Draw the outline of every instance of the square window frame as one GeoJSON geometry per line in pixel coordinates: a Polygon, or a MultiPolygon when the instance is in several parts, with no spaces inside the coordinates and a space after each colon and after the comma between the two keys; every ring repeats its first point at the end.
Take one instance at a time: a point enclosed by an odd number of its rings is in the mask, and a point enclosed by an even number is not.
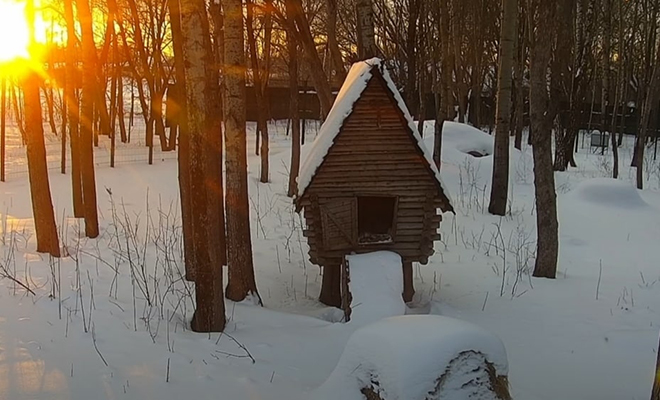
{"type": "Polygon", "coordinates": [[[400,196],[382,193],[378,193],[360,192],[355,195],[355,203],[356,217],[357,215],[355,226],[355,242],[360,247],[365,247],[383,245],[394,245],[397,241],[397,224],[399,205],[399,200],[400,196]],[[391,233],[391,240],[387,242],[360,242],[359,238],[360,234],[359,225],[359,199],[362,197],[377,197],[394,199],[391,233]]]}

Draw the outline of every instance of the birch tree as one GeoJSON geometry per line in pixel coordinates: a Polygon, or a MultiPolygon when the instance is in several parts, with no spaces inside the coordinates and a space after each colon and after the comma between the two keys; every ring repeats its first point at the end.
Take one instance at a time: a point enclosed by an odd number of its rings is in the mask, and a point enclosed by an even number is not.
{"type": "MultiPolygon", "coordinates": [[[[212,87],[218,83],[213,80],[214,62],[210,39],[209,23],[204,0],[180,0],[180,9],[182,46],[184,58],[186,100],[186,130],[189,136],[190,156],[188,160],[189,164],[191,198],[192,242],[193,242],[196,309],[191,325],[193,330],[200,332],[220,332],[224,330],[226,322],[223,294],[223,281],[222,264],[225,258],[219,256],[225,248],[213,249],[219,244],[224,245],[224,227],[217,229],[219,222],[217,213],[213,213],[209,205],[209,192],[221,184],[214,175],[210,164],[218,161],[216,152],[212,147],[213,135],[220,135],[220,131],[214,132],[211,111],[212,103],[219,100],[213,96],[218,92],[212,87]],[[220,237],[211,237],[213,233],[220,237]]],[[[222,201],[214,206],[222,208],[222,201]]]]}

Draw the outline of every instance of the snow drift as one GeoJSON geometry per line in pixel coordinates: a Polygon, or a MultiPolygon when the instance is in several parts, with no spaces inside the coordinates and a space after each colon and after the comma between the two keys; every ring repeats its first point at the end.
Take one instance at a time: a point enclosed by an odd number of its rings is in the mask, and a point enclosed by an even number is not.
{"type": "Polygon", "coordinates": [[[596,178],[581,183],[574,189],[565,195],[566,198],[575,200],[582,203],[586,203],[593,205],[621,209],[642,209],[650,206],[641,198],[638,190],[630,183],[618,180],[603,178],[596,178]]]}
{"type": "MultiPolygon", "coordinates": [[[[492,155],[494,151],[493,144],[494,146],[493,137],[476,128],[466,124],[448,121],[446,121],[443,130],[443,151],[450,150],[454,150],[464,155],[472,153],[477,153],[483,156],[492,155]]],[[[443,154],[444,159],[449,154],[443,154]]]]}
{"type": "Polygon", "coordinates": [[[365,396],[369,399],[396,400],[424,400],[441,399],[448,400],[479,399],[509,399],[507,384],[508,365],[505,349],[500,339],[478,327],[469,323],[442,316],[414,315],[387,318],[357,330],[351,337],[336,368],[326,382],[311,397],[316,400],[364,400],[365,396]]]}

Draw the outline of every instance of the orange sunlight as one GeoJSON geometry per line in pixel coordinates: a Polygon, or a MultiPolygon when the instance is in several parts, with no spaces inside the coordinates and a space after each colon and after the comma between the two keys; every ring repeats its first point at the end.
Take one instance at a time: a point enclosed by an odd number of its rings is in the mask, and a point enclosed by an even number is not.
{"type": "Polygon", "coordinates": [[[10,62],[20,58],[28,58],[29,28],[27,24],[25,13],[25,3],[11,0],[0,0],[0,63],[10,62]]]}

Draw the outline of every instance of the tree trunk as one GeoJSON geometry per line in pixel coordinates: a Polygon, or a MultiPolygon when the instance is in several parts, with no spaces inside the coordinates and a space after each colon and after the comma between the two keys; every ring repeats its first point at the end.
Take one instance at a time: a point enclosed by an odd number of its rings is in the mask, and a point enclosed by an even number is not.
{"type": "MultiPolygon", "coordinates": [[[[531,52],[530,79],[530,117],[533,134],[532,139],[534,167],[537,228],[537,251],[533,276],[537,277],[556,278],[558,252],[558,228],[555,187],[551,146],[552,135],[551,126],[554,116],[551,112],[547,87],[547,69],[551,58],[552,40],[539,34],[534,41],[531,52]]],[[[543,35],[554,35],[555,29],[555,3],[542,0],[537,0],[536,5],[538,9],[538,19],[535,24],[543,35]]]]}
{"type": "Polygon", "coordinates": [[[658,43],[658,48],[656,52],[656,58],[654,62],[649,87],[645,101],[636,146],[637,157],[636,170],[636,180],[638,189],[643,189],[643,180],[644,160],[646,144],[646,136],[649,125],[649,122],[652,110],[657,104],[657,100],[660,83],[660,43],[658,43]]]}
{"type": "Polygon", "coordinates": [[[518,7],[517,0],[504,0],[502,8],[501,36],[499,58],[497,103],[496,116],[496,129],[491,191],[489,210],[491,214],[503,216],[506,212],[508,193],[509,163],[509,144],[511,108],[512,74],[515,52],[514,42],[517,31],[517,21],[518,7]]]}
{"type": "Polygon", "coordinates": [[[55,122],[54,103],[54,97],[52,87],[50,84],[47,88],[44,83],[43,90],[44,98],[46,101],[47,110],[48,116],[48,120],[52,134],[57,135],[57,130],[55,122]]]}
{"type": "Polygon", "coordinates": [[[226,290],[226,298],[236,301],[244,301],[248,295],[253,295],[261,303],[255,281],[251,243],[247,164],[246,151],[245,102],[245,65],[243,19],[241,0],[224,0],[225,16],[225,70],[225,87],[224,100],[226,153],[226,188],[228,256],[228,282],[226,290]]]}
{"type": "Polygon", "coordinates": [[[214,230],[221,234],[225,231],[214,229],[213,225],[218,223],[213,218],[208,202],[210,193],[213,187],[222,183],[211,181],[213,173],[208,170],[214,155],[214,150],[210,148],[209,140],[213,134],[219,135],[219,132],[213,132],[210,113],[211,102],[216,101],[213,97],[213,86],[218,84],[212,81],[214,62],[211,47],[208,19],[204,0],[182,0],[180,4],[181,34],[185,68],[186,108],[186,130],[189,135],[190,156],[187,161],[189,162],[191,199],[192,239],[193,239],[196,309],[191,325],[193,330],[199,332],[220,332],[224,330],[226,321],[224,303],[222,293],[222,264],[214,264],[213,256],[216,250],[211,248],[218,238],[209,237],[214,230]]]}
{"type": "Polygon", "coordinates": [[[357,0],[356,3],[358,34],[358,56],[360,60],[365,60],[376,56],[378,52],[375,41],[374,18],[372,0],[357,0]]]}
{"type": "MultiPolygon", "coordinates": [[[[25,124],[27,143],[27,158],[31,197],[37,243],[37,251],[41,253],[48,253],[56,258],[60,256],[59,242],[54,213],[50,189],[43,128],[40,96],[39,92],[40,80],[39,72],[30,68],[24,82],[25,110],[25,124]]],[[[30,43],[34,43],[34,4],[32,0],[27,2],[26,14],[30,28],[30,43]]]]}
{"type": "Polygon", "coordinates": [[[527,42],[526,38],[527,32],[525,20],[525,2],[523,2],[519,17],[519,28],[517,38],[516,60],[514,69],[515,75],[515,85],[517,96],[515,106],[515,134],[514,145],[517,150],[522,150],[522,141],[524,125],[525,95],[525,91],[523,87],[523,73],[525,69],[526,53],[526,48],[527,42]]]}
{"type": "Polygon", "coordinates": [[[67,28],[66,71],[65,71],[67,83],[64,95],[66,99],[68,116],[71,157],[71,168],[73,211],[75,218],[84,218],[84,205],[82,191],[82,179],[80,153],[80,133],[79,126],[80,108],[77,94],[78,76],[75,61],[77,57],[75,27],[72,0],[63,0],[67,28]]]}
{"type": "MultiPolygon", "coordinates": [[[[297,193],[297,180],[299,173],[300,165],[301,137],[299,110],[298,63],[298,43],[295,35],[287,30],[287,45],[289,56],[289,63],[288,67],[289,79],[290,101],[290,120],[292,129],[292,133],[291,137],[292,145],[291,161],[289,174],[288,197],[294,197],[297,193]]],[[[293,24],[293,18],[291,6],[291,0],[287,0],[286,5],[287,17],[290,24],[293,24]]],[[[335,0],[328,0],[331,2],[335,0]]]]}
{"type": "Polygon", "coordinates": [[[450,111],[453,107],[453,96],[451,86],[453,63],[452,53],[449,39],[450,37],[450,29],[449,0],[441,0],[437,6],[436,12],[439,16],[438,21],[438,29],[441,33],[441,71],[439,75],[436,69],[436,82],[439,78],[439,85],[440,94],[436,96],[436,106],[438,110],[435,123],[433,159],[438,169],[441,169],[442,134],[444,123],[451,115],[450,111]]]}
{"type": "MultiPolygon", "coordinates": [[[[335,72],[335,82],[340,86],[342,85],[346,77],[346,72],[342,55],[338,45],[337,34],[337,15],[338,11],[337,6],[337,0],[327,0],[328,16],[327,24],[328,46],[332,61],[333,69],[335,72]]],[[[292,20],[288,23],[293,24],[292,20]]]]}
{"type": "MultiPolygon", "coordinates": [[[[417,67],[417,59],[418,55],[417,48],[417,41],[418,33],[417,24],[421,5],[420,0],[408,0],[408,21],[406,41],[407,75],[407,79],[405,88],[406,102],[411,113],[418,109],[417,103],[419,96],[416,95],[416,86],[420,72],[417,67]]],[[[420,86],[418,91],[423,92],[424,88],[420,86]]]]}
{"type": "Polygon", "coordinates": [[[95,67],[96,51],[94,43],[91,12],[89,6],[88,0],[76,0],[81,29],[81,35],[83,66],[83,83],[81,103],[81,131],[79,147],[81,164],[82,186],[84,205],[85,231],[88,238],[96,238],[99,234],[99,227],[97,205],[93,142],[94,107],[96,87],[95,67]]]}
{"type": "Polygon", "coordinates": [[[247,0],[247,16],[246,20],[249,48],[253,77],[253,85],[255,92],[257,111],[257,142],[255,147],[257,155],[260,155],[261,165],[260,182],[267,183],[269,179],[269,142],[267,120],[267,94],[266,90],[268,77],[268,66],[270,55],[270,37],[272,33],[272,19],[268,11],[267,17],[265,23],[265,34],[264,59],[262,63],[258,58],[257,39],[254,28],[254,11],[255,5],[252,0],[247,0]]]}
{"type": "Polygon", "coordinates": [[[651,400],[660,400],[660,339],[659,344],[656,350],[657,359],[656,363],[656,367],[654,376],[654,380],[651,397],[651,400]]]}
{"type": "Polygon", "coordinates": [[[309,67],[309,71],[320,103],[322,113],[324,118],[329,114],[333,104],[333,98],[331,88],[328,80],[324,72],[323,65],[316,49],[316,44],[312,36],[308,20],[304,12],[302,5],[301,0],[292,0],[292,10],[294,14],[299,40],[302,46],[309,67]]]}
{"type": "Polygon", "coordinates": [[[181,199],[181,209],[183,236],[183,250],[185,266],[185,279],[189,281],[195,281],[195,256],[192,219],[192,203],[190,182],[191,178],[190,167],[190,134],[188,129],[186,100],[187,94],[185,78],[186,72],[183,46],[184,40],[182,33],[180,9],[178,0],[168,0],[174,53],[175,77],[175,99],[177,110],[175,114],[179,132],[178,165],[179,194],[181,199]]]}

